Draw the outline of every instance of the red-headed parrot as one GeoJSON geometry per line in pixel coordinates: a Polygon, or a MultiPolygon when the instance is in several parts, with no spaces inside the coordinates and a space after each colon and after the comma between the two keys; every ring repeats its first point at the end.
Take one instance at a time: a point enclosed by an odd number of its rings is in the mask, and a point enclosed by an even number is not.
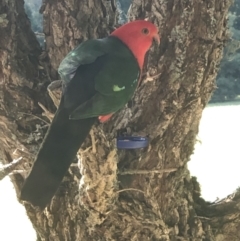
{"type": "Polygon", "coordinates": [[[64,58],[59,67],[58,71],[63,81],[63,91],[59,107],[48,130],[32,167],[30,173],[26,179],[22,189],[20,199],[29,202],[33,205],[43,209],[51,201],[69,167],[73,161],[81,145],[89,133],[93,125],[98,119],[103,123],[114,113],[123,107],[132,97],[137,86],[137,83],[142,71],[145,55],[150,48],[154,39],[159,43],[160,40],[156,26],[150,22],[142,20],[137,20],[124,25],[112,32],[110,36],[102,39],[94,39],[83,42],[73,50],[64,58]]]}

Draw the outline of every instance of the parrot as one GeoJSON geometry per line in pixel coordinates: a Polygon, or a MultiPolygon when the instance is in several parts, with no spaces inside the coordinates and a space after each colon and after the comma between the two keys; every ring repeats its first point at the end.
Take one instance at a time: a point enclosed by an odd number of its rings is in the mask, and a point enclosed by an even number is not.
{"type": "Polygon", "coordinates": [[[58,189],[71,164],[75,159],[79,149],[91,130],[92,126],[98,121],[103,124],[110,119],[112,115],[126,105],[133,95],[137,87],[143,68],[145,56],[154,42],[160,43],[160,37],[156,25],[147,20],[136,20],[125,24],[116,29],[107,37],[100,39],[91,39],[83,42],[67,54],[60,64],[58,70],[60,76],[62,81],[62,94],[59,106],[49,127],[33,163],[30,171],[23,184],[20,194],[20,200],[27,202],[34,206],[44,210],[51,201],[58,189]]]}

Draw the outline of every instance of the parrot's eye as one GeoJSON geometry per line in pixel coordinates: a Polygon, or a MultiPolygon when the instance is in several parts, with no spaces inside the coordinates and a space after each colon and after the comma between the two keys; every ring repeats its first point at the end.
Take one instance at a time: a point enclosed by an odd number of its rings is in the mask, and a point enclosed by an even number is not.
{"type": "Polygon", "coordinates": [[[149,34],[149,30],[147,28],[143,28],[142,31],[142,32],[144,35],[148,35],[149,34]]]}

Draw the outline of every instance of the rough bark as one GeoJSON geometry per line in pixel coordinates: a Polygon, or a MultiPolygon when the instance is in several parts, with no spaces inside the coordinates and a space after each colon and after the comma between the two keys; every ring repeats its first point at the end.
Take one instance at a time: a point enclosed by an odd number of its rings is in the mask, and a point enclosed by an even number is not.
{"type": "MultiPolygon", "coordinates": [[[[92,134],[79,152],[80,158],[78,165],[73,164],[49,207],[42,213],[25,203],[26,210],[38,234],[38,240],[70,241],[81,240],[213,240],[219,241],[228,240],[239,240],[239,215],[240,193],[236,194],[232,200],[213,204],[207,203],[200,198],[200,189],[196,180],[190,176],[186,165],[193,151],[202,111],[215,87],[215,79],[222,53],[223,45],[227,38],[226,16],[230,4],[229,0],[190,1],[158,0],[147,1],[141,0],[134,0],[129,13],[131,19],[148,17],[158,25],[161,35],[161,45],[159,49],[153,49],[148,57],[145,75],[133,100],[125,109],[121,111],[107,124],[95,126],[92,134]],[[125,151],[116,150],[115,145],[116,131],[123,128],[135,135],[148,135],[151,141],[149,148],[143,150],[125,151]]],[[[105,36],[115,26],[117,14],[114,1],[100,0],[67,1],[59,0],[45,0],[41,9],[44,16],[44,31],[46,35],[46,51],[38,58],[40,51],[37,41],[30,29],[29,21],[23,11],[23,2],[3,0],[0,4],[0,37],[0,64],[1,93],[0,120],[2,158],[6,164],[21,156],[26,160],[22,168],[27,171],[44,134],[45,120],[41,120],[38,102],[51,107],[46,100],[46,86],[50,78],[56,79],[56,70],[61,60],[70,49],[83,40],[89,38],[105,36]],[[38,70],[39,62],[45,66],[46,73],[38,70]],[[49,58],[51,66],[45,62],[49,58]]],[[[24,179],[24,174],[15,174],[12,178],[18,193],[24,179]]],[[[52,84],[51,96],[59,96],[59,89],[54,89],[52,84]]]]}
{"type": "MultiPolygon", "coordinates": [[[[30,28],[30,23],[24,11],[23,5],[23,1],[7,1],[3,0],[0,4],[0,92],[0,123],[1,159],[5,163],[9,163],[21,157],[25,157],[24,167],[28,169],[32,155],[37,149],[36,142],[38,138],[36,131],[36,125],[40,126],[43,122],[38,120],[40,118],[34,115],[41,112],[37,104],[38,99],[46,99],[46,94],[41,91],[43,83],[41,80],[41,72],[38,68],[38,57],[41,52],[41,50],[34,34],[30,28]]],[[[23,179],[20,175],[15,175],[14,179],[17,189],[23,179]]]]}

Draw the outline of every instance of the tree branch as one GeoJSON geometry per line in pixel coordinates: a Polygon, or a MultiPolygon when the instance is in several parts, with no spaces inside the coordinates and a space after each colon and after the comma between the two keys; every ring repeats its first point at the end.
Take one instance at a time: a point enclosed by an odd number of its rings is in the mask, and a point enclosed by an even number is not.
{"type": "Polygon", "coordinates": [[[0,167],[0,180],[1,180],[8,175],[10,175],[15,172],[16,174],[16,169],[19,165],[23,163],[24,159],[21,157],[17,158],[19,159],[14,159],[11,163],[3,165],[4,166],[0,167]]]}

